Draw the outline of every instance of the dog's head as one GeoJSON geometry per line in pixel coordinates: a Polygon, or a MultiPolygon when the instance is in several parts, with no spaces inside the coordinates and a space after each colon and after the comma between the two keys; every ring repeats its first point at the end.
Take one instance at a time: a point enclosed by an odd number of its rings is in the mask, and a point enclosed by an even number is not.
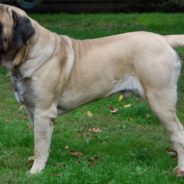
{"type": "Polygon", "coordinates": [[[31,22],[31,20],[24,11],[15,7],[6,5],[0,4],[0,63],[5,62],[7,62],[4,60],[13,60],[16,54],[34,34],[35,30],[31,22]]]}

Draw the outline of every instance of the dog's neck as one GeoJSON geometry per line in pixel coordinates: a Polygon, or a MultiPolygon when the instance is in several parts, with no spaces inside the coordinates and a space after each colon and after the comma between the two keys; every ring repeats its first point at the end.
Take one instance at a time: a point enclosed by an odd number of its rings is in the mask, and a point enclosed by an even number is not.
{"type": "Polygon", "coordinates": [[[37,30],[35,35],[33,35],[31,39],[20,49],[16,56],[16,57],[13,62],[13,68],[19,69],[20,72],[23,77],[30,77],[42,66],[48,61],[50,60],[50,59],[54,54],[55,49],[56,45],[56,33],[54,37],[53,34],[55,34],[47,30],[41,26],[35,21],[32,20],[32,22],[36,30],[37,30]],[[40,56],[40,53],[44,53],[42,54],[40,56]],[[46,43],[48,44],[43,44],[46,43]]]}

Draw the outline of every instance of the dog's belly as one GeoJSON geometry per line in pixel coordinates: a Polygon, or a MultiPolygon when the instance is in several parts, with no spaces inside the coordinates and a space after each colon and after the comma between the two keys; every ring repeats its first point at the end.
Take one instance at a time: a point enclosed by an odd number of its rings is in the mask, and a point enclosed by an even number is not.
{"type": "Polygon", "coordinates": [[[142,86],[137,76],[133,74],[131,74],[126,76],[121,80],[114,81],[113,89],[105,96],[108,96],[117,92],[124,90],[129,90],[136,91],[142,96],[144,96],[144,91],[142,86]]]}
{"type": "Polygon", "coordinates": [[[138,78],[133,74],[129,74],[131,75],[127,75],[120,80],[113,80],[112,83],[110,81],[109,86],[108,90],[107,87],[105,89],[104,85],[100,85],[100,82],[98,85],[94,84],[91,84],[92,87],[88,91],[87,89],[83,90],[81,88],[81,91],[74,89],[65,90],[60,100],[58,105],[58,109],[62,112],[64,111],[71,110],[77,107],[96,100],[100,98],[107,97],[113,94],[123,90],[131,90],[136,91],[142,96],[144,96],[144,91],[142,86],[138,78]]]}

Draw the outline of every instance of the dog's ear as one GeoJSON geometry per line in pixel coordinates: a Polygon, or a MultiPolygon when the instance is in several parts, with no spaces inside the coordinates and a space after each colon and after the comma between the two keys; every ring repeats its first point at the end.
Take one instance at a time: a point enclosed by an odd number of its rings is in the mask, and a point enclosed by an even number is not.
{"type": "Polygon", "coordinates": [[[17,12],[12,11],[12,15],[14,23],[13,38],[12,43],[13,41],[13,46],[17,49],[21,48],[33,35],[35,32],[35,30],[30,20],[25,16],[21,16],[16,13],[17,12]]]}

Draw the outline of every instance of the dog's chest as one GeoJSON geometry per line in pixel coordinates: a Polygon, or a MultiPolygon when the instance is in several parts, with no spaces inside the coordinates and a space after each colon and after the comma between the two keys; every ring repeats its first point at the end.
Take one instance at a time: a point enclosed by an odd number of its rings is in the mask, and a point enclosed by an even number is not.
{"type": "Polygon", "coordinates": [[[31,79],[29,78],[23,78],[20,73],[19,71],[16,71],[12,73],[12,77],[14,93],[17,100],[23,104],[27,107],[33,107],[34,105],[34,95],[31,85],[31,79]]]}

